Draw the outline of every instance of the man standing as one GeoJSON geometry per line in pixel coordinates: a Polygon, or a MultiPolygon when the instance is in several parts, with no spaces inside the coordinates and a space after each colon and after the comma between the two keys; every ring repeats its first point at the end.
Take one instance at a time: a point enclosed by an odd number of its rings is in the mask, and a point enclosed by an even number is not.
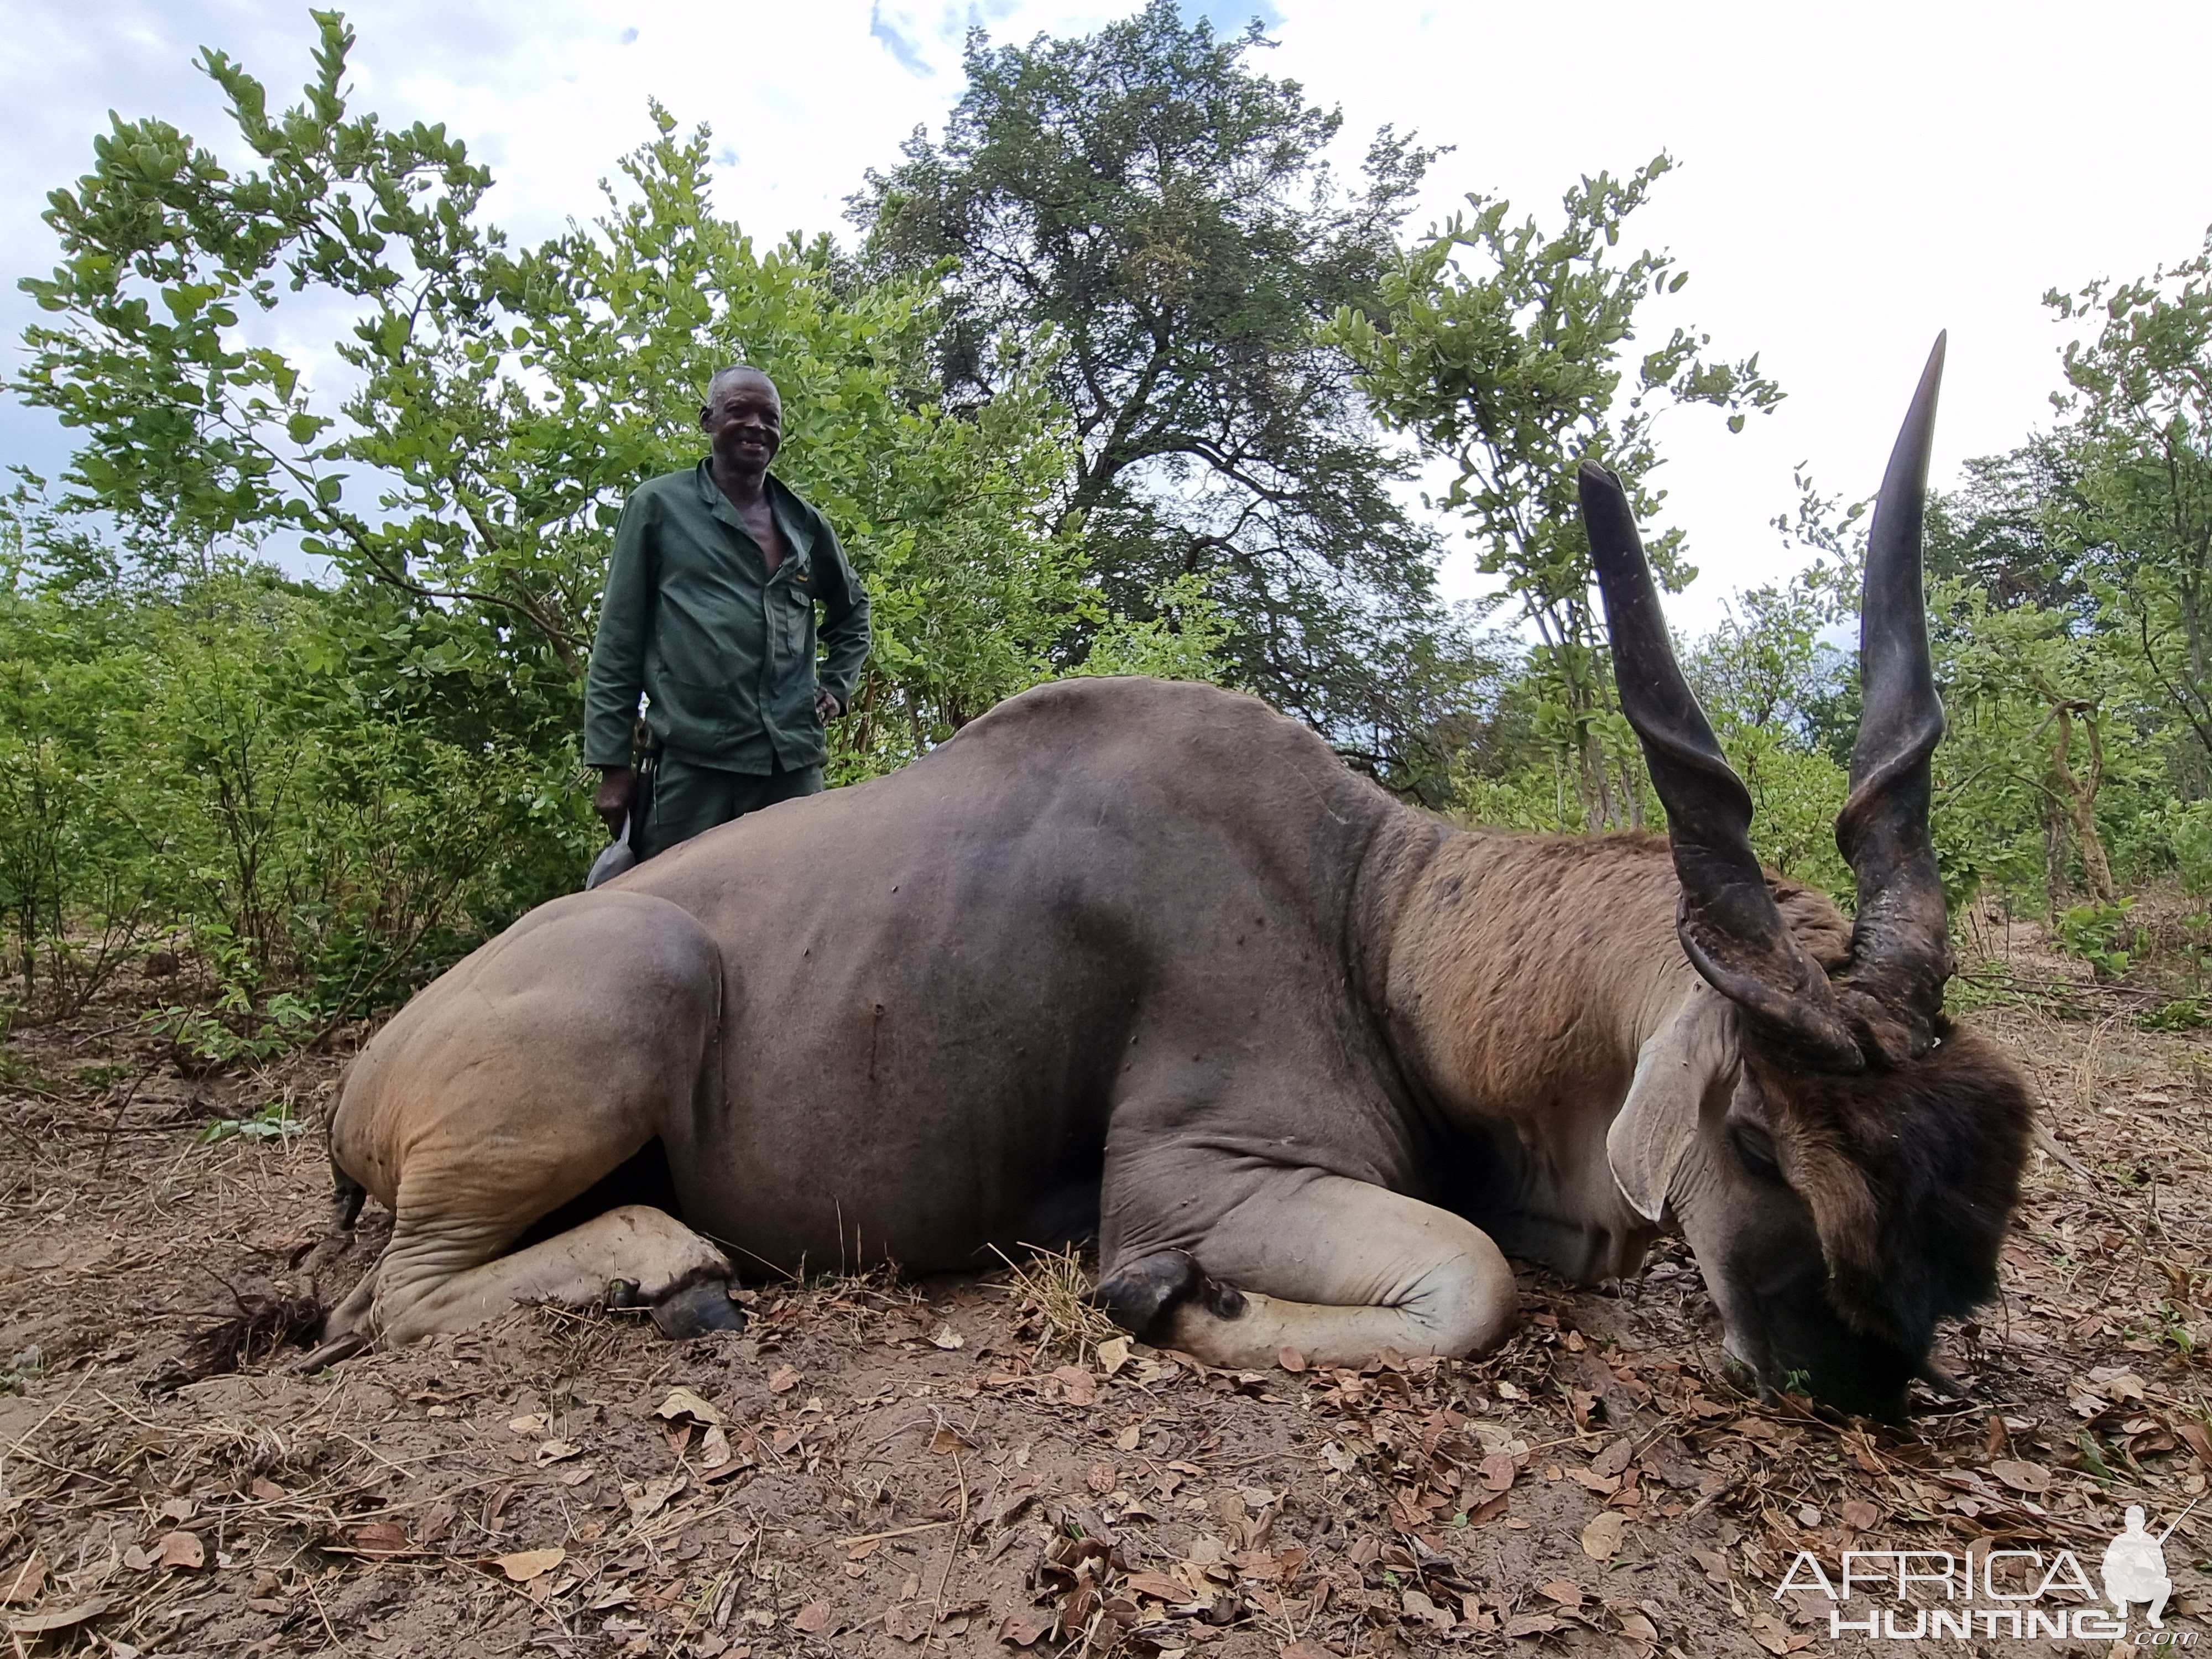
{"type": "Polygon", "coordinates": [[[631,845],[641,859],[762,806],[822,791],[825,720],[845,712],[870,644],[868,598],[821,514],[767,471],[781,444],[780,394],[759,369],[733,366],[714,374],[699,418],[711,452],[696,468],[653,477],[631,494],[619,520],[586,690],[584,760],[603,775],[593,805],[614,834],[635,807],[644,813],[631,845]],[[630,749],[641,691],[649,699],[645,719],[662,748],[648,801],[641,801],[630,749]],[[817,678],[816,608],[821,607],[826,659],[817,678]]]}

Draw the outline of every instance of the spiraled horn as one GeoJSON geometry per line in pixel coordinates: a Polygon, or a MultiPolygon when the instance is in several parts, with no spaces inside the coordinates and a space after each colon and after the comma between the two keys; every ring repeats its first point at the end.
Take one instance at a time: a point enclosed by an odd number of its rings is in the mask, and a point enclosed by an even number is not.
{"type": "Polygon", "coordinates": [[[1873,1024],[1873,1036],[1893,1064],[1916,1058],[1933,1045],[1935,1023],[1954,964],[1944,896],[1929,830],[1932,755],[1946,724],[1936,687],[1926,623],[1922,564],[1924,493],[1946,342],[1939,334],[1888,463],[1869,537],[1863,580],[1860,656],[1863,708],[1850,765],[1850,793],[1836,824],[1837,844],[1856,876],[1858,898],[1851,965],[1838,977],[1876,1002],[1888,1019],[1873,1024]]]}
{"type": "Polygon", "coordinates": [[[1838,1008],[1827,976],[1796,941],[1779,912],[1749,842],[1752,801],[1723,752],[1677,662],[1626,495],[1617,476],[1586,461],[1577,475],[1582,509],[1605,605],[1622,709],[1639,738],[1653,781],[1666,810],[1671,848],[1681,889],[1677,935],[1697,972],[1774,1036],[1791,1044],[1823,1069],[1852,1073],[1863,1067],[1863,1055],[1838,1008]]]}

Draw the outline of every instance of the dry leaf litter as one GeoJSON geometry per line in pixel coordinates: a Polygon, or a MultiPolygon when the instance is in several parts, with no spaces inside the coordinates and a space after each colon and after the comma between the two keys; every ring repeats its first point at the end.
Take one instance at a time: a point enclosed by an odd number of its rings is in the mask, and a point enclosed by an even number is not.
{"type": "MultiPolygon", "coordinates": [[[[2212,1041],[2137,1029],[2066,963],[2019,945],[1972,965],[1994,1005],[1978,1017],[2014,1042],[2038,1083],[2048,1131],[2003,1260],[2003,1302],[1945,1336],[1938,1355],[1967,1398],[1922,1395],[1906,1426],[1838,1421],[1787,1397],[1761,1403],[1724,1379],[1696,1264],[1670,1248],[1638,1284],[1583,1292],[1523,1272],[1524,1322],[1504,1351],[1475,1364],[1384,1355],[1359,1370],[1320,1367],[1289,1349],[1266,1371],[1221,1371],[1118,1336],[1082,1305],[1083,1264],[1049,1257],[972,1279],[902,1285],[885,1273],[754,1287],[746,1332],[665,1345],[635,1316],[538,1310],[308,1378],[293,1373],[301,1305],[340,1296],[382,1241],[374,1212],[349,1245],[324,1233],[328,1194],[319,1136],[203,1140],[207,1126],[283,1098],[316,1121],[343,1054],[310,1055],[243,1079],[179,1077],[118,1006],[97,1006],[79,1027],[16,1032],[0,1094],[0,1353],[15,1355],[0,1402],[0,1620],[18,1653],[131,1655],[773,1655],[1073,1654],[1288,1659],[1406,1652],[1715,1656],[1837,1651],[1817,1593],[1773,1594],[1795,1553],[1880,1547],[2101,1549],[2130,1502],[2170,1519],[2207,1487],[2205,1351],[2212,1338],[2212,1041]]],[[[2209,1515],[2201,1507],[2173,1534],[2176,1628],[2203,1628],[2209,1515]]]]}

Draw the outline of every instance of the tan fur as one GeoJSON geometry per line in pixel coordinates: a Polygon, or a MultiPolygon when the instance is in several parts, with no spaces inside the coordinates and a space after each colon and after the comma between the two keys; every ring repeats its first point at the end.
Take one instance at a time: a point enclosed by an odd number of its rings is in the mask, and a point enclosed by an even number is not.
{"type": "Polygon", "coordinates": [[[1687,994],[1695,979],[1673,934],[1676,881],[1664,840],[1639,835],[1577,839],[1477,834],[1450,837],[1398,896],[1388,992],[1392,1009],[1419,1044],[1425,1067],[1448,1105],[1480,1116],[1508,1116],[1532,1136],[1564,1142],[1586,1136],[1588,1114],[1608,1115],[1625,1092],[1638,1049],[1687,994]]]}

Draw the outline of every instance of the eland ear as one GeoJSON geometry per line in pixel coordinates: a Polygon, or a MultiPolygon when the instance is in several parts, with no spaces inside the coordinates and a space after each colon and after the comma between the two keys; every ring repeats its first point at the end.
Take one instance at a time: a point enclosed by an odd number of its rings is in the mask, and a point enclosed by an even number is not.
{"type": "Polygon", "coordinates": [[[1702,982],[1695,988],[1674,1020],[1643,1044],[1629,1092],[1607,1133],[1607,1164],[1623,1196],[1640,1216],[1656,1224],[1662,1219],[1678,1167],[1696,1137],[1707,1094],[1733,1076],[1736,1060],[1730,1037],[1731,1004],[1718,993],[1702,982]]]}

